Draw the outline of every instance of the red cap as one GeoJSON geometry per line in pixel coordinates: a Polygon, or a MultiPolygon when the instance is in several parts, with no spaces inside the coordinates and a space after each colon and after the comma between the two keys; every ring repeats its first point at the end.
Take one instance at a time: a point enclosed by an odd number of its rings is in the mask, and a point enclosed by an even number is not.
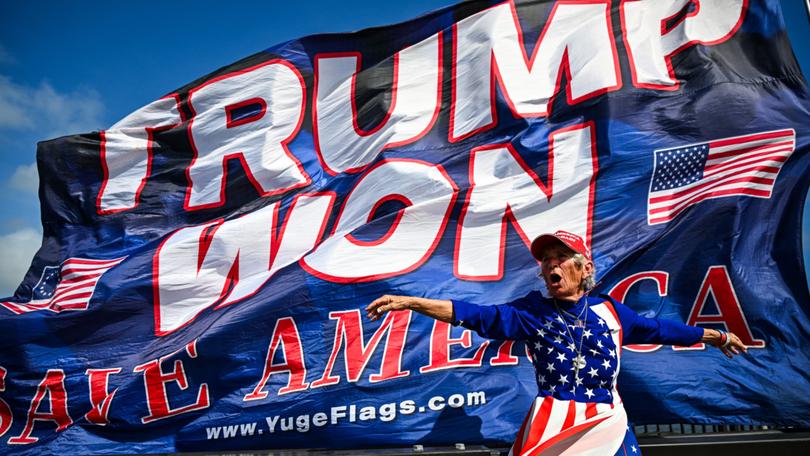
{"type": "Polygon", "coordinates": [[[591,254],[590,250],[581,237],[575,234],[565,231],[559,230],[554,233],[549,233],[543,234],[535,238],[531,245],[531,253],[536,259],[541,260],[540,256],[542,249],[548,245],[556,242],[560,242],[575,252],[584,255],[590,262],[591,258],[591,254]]]}

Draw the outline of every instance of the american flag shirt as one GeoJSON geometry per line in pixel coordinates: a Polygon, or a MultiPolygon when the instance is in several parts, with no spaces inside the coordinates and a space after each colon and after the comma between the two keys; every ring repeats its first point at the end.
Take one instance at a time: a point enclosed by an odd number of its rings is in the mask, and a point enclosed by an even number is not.
{"type": "Polygon", "coordinates": [[[517,455],[538,454],[547,450],[555,453],[563,450],[577,453],[612,454],[621,448],[628,430],[626,415],[616,388],[620,364],[622,344],[670,344],[688,346],[700,341],[704,330],[673,321],[642,317],[626,306],[606,296],[594,297],[585,296],[575,303],[545,298],[537,291],[520,299],[503,305],[481,306],[461,301],[453,301],[455,324],[475,331],[483,337],[502,340],[525,340],[533,363],[538,394],[518,434],[511,453],[517,455]],[[606,440],[605,435],[614,436],[606,440]]]}

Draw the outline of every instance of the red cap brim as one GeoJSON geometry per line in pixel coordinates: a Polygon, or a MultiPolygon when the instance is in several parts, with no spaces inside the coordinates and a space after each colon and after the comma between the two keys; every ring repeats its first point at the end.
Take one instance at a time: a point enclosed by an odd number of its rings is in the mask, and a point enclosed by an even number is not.
{"type": "Polygon", "coordinates": [[[581,251],[582,249],[575,245],[573,245],[562,238],[550,233],[546,233],[537,237],[532,241],[531,248],[531,252],[534,258],[538,260],[542,260],[541,255],[543,249],[550,244],[560,243],[577,253],[584,255],[589,260],[591,259],[588,251],[581,251]]]}

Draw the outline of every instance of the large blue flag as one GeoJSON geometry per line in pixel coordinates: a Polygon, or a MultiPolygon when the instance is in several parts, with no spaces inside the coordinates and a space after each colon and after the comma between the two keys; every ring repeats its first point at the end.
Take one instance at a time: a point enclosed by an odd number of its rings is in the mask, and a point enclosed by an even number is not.
{"type": "Polygon", "coordinates": [[[621,300],[641,314],[734,331],[750,347],[749,355],[730,361],[707,347],[626,346],[618,388],[635,423],[690,422],[810,426],[810,303],[801,251],[801,213],[810,182],[810,102],[807,85],[791,52],[777,0],[596,0],[592,1],[468,2],[401,24],[348,34],[313,36],[275,46],[204,77],[137,110],[107,130],[46,141],[37,149],[44,241],[16,294],[0,301],[0,453],[160,452],[250,448],[351,448],[399,445],[510,442],[536,392],[533,372],[521,341],[487,341],[472,332],[408,312],[394,312],[378,323],[364,319],[361,309],[381,294],[398,293],[497,305],[541,288],[527,243],[538,234],[563,230],[583,236],[594,254],[600,291],[621,300]]]}

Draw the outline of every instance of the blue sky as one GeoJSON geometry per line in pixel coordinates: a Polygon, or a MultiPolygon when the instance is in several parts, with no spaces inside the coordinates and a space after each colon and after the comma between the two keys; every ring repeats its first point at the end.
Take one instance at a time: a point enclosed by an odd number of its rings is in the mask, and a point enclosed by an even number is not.
{"type": "MultiPolygon", "coordinates": [[[[104,129],[139,107],[207,73],[280,42],[315,33],[342,32],[402,21],[456,2],[435,0],[412,0],[394,3],[364,0],[238,3],[187,0],[170,2],[147,1],[131,2],[92,1],[67,2],[59,1],[11,2],[0,6],[0,245],[4,251],[0,269],[0,296],[10,295],[19,283],[39,245],[41,234],[35,160],[36,142],[64,135],[104,129]]],[[[782,0],[788,31],[805,74],[810,75],[810,23],[801,0],[782,0]]],[[[805,212],[804,238],[810,241],[810,211],[805,212]]],[[[804,258],[810,258],[806,240],[804,258]]]]}

